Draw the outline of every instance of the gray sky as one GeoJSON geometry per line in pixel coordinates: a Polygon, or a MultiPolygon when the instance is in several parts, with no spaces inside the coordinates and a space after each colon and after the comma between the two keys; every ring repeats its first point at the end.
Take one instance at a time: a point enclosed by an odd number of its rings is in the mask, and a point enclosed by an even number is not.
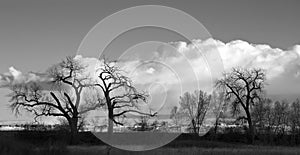
{"type": "MultiPolygon", "coordinates": [[[[200,21],[207,29],[211,34],[213,38],[226,42],[239,39],[254,43],[259,43],[266,44],[283,49],[287,49],[296,44],[300,44],[300,22],[299,18],[300,12],[299,8],[300,2],[296,0],[280,1],[238,0],[231,0],[221,1],[217,0],[197,1],[185,0],[187,1],[166,1],[120,0],[101,1],[63,0],[40,1],[36,0],[19,1],[13,0],[2,0],[0,3],[0,50],[1,54],[0,61],[0,73],[6,72],[11,65],[23,72],[34,71],[42,72],[48,67],[54,63],[58,62],[66,56],[75,54],[80,42],[90,29],[102,19],[107,16],[120,10],[137,5],[150,4],[163,5],[176,8],[186,12],[200,21]]],[[[14,119],[14,117],[7,108],[7,98],[1,97],[8,93],[6,89],[0,89],[0,98],[2,102],[0,106],[1,120],[14,119]]],[[[172,36],[169,41],[175,41],[172,36]]]]}
{"type": "Polygon", "coordinates": [[[164,1],[160,2],[156,1],[128,0],[93,1],[69,0],[46,1],[30,0],[24,1],[8,0],[4,1],[0,1],[0,41],[1,61],[0,72],[4,72],[12,65],[25,71],[34,70],[42,70],[48,65],[58,61],[64,56],[75,53],[81,41],[88,31],[103,18],[117,11],[133,6],[145,4],[153,4],[164,5],[180,9],[190,14],[200,21],[208,30],[214,38],[227,42],[233,40],[240,39],[248,41],[252,43],[265,43],[275,47],[279,47],[285,49],[299,42],[300,30],[299,32],[300,22],[299,18],[300,12],[299,8],[300,1],[257,1],[253,0],[249,1],[234,1],[230,0],[222,1],[216,1],[212,0],[206,1],[164,1]],[[32,58],[38,58],[33,61],[32,58]]]}

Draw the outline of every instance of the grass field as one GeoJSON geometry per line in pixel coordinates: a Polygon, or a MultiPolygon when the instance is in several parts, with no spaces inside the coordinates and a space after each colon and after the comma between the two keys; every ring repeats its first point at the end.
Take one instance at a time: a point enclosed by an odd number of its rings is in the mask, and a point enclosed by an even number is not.
{"type": "Polygon", "coordinates": [[[115,149],[109,149],[105,147],[95,147],[97,146],[89,147],[85,147],[71,146],[73,147],[68,147],[68,150],[70,154],[74,155],[89,154],[94,155],[98,155],[102,154],[105,155],[109,154],[114,155],[120,154],[125,155],[136,155],[140,154],[149,155],[295,155],[300,154],[300,148],[290,147],[268,147],[264,146],[262,147],[256,146],[252,146],[233,148],[203,148],[195,147],[173,148],[169,148],[165,147],[153,150],[140,152],[136,152],[126,151],[115,149]]]}
{"type": "Polygon", "coordinates": [[[242,154],[249,155],[293,155],[300,154],[300,146],[279,146],[275,145],[271,146],[263,145],[247,145],[246,143],[238,142],[215,141],[194,137],[193,135],[185,134],[181,135],[169,144],[160,148],[148,151],[135,152],[122,150],[111,147],[109,147],[89,133],[81,133],[81,137],[82,143],[77,145],[68,145],[65,140],[64,133],[46,132],[0,132],[0,155],[50,155],[116,155],[120,154],[125,155],[136,155],[140,154],[151,155],[200,155],[215,155],[219,154],[224,155],[238,155],[242,154]]]}

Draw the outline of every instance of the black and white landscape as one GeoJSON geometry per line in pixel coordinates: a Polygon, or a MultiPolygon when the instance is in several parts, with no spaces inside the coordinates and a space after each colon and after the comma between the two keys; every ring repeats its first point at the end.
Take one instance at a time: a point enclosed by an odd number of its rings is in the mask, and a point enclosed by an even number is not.
{"type": "Polygon", "coordinates": [[[300,40],[299,1],[236,1],[232,0],[222,1],[132,1],[128,0],[96,1],[65,0],[61,1],[40,1],[34,0],[18,1],[1,0],[0,5],[0,102],[0,154],[300,154],[300,40]]]}

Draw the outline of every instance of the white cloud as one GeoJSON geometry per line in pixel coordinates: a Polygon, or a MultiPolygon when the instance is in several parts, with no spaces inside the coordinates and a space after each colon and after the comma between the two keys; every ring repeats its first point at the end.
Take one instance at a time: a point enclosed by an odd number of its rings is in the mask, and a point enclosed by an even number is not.
{"type": "MultiPolygon", "coordinates": [[[[300,71],[300,45],[296,45],[291,48],[286,50],[277,48],[272,48],[271,46],[264,44],[252,44],[241,40],[237,40],[226,43],[216,40],[210,38],[206,40],[193,40],[194,45],[180,42],[175,46],[180,52],[185,54],[191,61],[196,71],[199,76],[206,77],[206,70],[209,69],[209,66],[205,66],[203,59],[203,55],[207,56],[207,53],[218,51],[222,59],[225,71],[229,71],[233,67],[239,66],[248,68],[255,67],[259,67],[265,69],[267,72],[267,82],[271,87],[272,89],[269,88],[269,92],[276,93],[282,93],[286,92],[291,93],[299,93],[300,89],[297,85],[300,81],[300,77],[298,76],[300,71]],[[202,52],[199,51],[195,46],[199,48],[202,52]]],[[[208,57],[208,60],[212,60],[212,59],[208,57]]]]}
{"type": "Polygon", "coordinates": [[[23,83],[29,83],[33,82],[46,83],[50,81],[51,79],[50,77],[43,73],[37,73],[31,72],[24,74],[20,71],[14,68],[15,67],[10,67],[8,71],[9,72],[3,73],[5,74],[0,74],[0,86],[3,87],[9,87],[7,86],[23,83]]]}
{"type": "Polygon", "coordinates": [[[152,68],[150,68],[145,71],[149,74],[153,74],[155,71],[155,69],[151,67],[152,68]]]}
{"type": "MultiPolygon", "coordinates": [[[[168,44],[175,48],[174,49],[163,45],[158,48],[150,59],[161,62],[163,63],[154,63],[140,66],[144,63],[144,60],[140,60],[137,58],[131,58],[130,61],[123,60],[119,64],[121,68],[127,71],[133,80],[135,84],[146,87],[155,81],[164,84],[167,89],[180,95],[180,91],[170,90],[182,86],[182,91],[191,91],[198,88],[206,90],[210,90],[212,88],[213,80],[211,71],[214,67],[208,66],[215,63],[206,61],[215,61],[213,53],[219,52],[225,71],[229,71],[233,67],[237,67],[237,66],[249,68],[254,67],[259,67],[265,69],[267,72],[267,76],[268,84],[272,86],[270,92],[283,92],[292,87],[295,87],[295,82],[300,79],[299,75],[300,69],[300,45],[296,45],[287,50],[272,47],[266,44],[254,44],[240,40],[236,40],[226,43],[211,38],[206,40],[194,40],[189,44],[185,42],[172,42],[168,44]]],[[[298,88],[293,88],[293,93],[298,93],[298,88]]]]}
{"type": "MultiPolygon", "coordinates": [[[[300,88],[295,85],[300,82],[300,45],[296,45],[288,50],[274,48],[265,44],[253,44],[241,40],[237,40],[226,43],[211,38],[206,40],[193,40],[190,44],[183,42],[173,42],[168,44],[175,48],[171,48],[163,45],[156,50],[153,54],[152,60],[158,61],[163,63],[150,63],[143,65],[146,61],[137,59],[123,60],[117,64],[126,71],[136,85],[142,88],[149,88],[153,82],[162,84],[166,90],[156,93],[152,91],[152,97],[158,96],[162,93],[166,93],[174,99],[167,101],[177,104],[178,99],[182,92],[188,91],[192,91],[198,88],[205,90],[210,90],[213,81],[210,64],[216,64],[213,62],[207,64],[207,60],[211,61],[215,61],[213,53],[219,52],[225,71],[229,71],[233,67],[241,66],[242,67],[259,67],[264,68],[267,72],[268,84],[272,86],[269,88],[270,92],[285,92],[298,93],[300,88]]],[[[47,76],[43,74],[31,73],[24,74],[12,67],[11,67],[7,73],[0,75],[0,83],[2,86],[19,82],[42,81],[47,81],[47,76]]],[[[79,55],[74,58],[80,61],[88,67],[86,74],[92,75],[97,80],[97,74],[95,70],[101,67],[103,61],[96,58],[86,58],[79,55]]]]}
{"type": "MultiPolygon", "coordinates": [[[[252,44],[245,41],[239,40],[232,41],[227,43],[224,43],[220,41],[212,39],[202,41],[200,40],[194,40],[193,43],[199,47],[205,53],[210,52],[216,50],[219,52],[223,62],[226,71],[234,67],[240,66],[243,67],[260,67],[266,69],[269,79],[271,79],[281,75],[287,70],[287,66],[292,63],[297,62],[297,64],[300,64],[300,45],[293,46],[292,50],[284,50],[277,48],[273,48],[268,45],[262,44],[252,44]]],[[[185,44],[179,41],[180,46],[176,46],[180,52],[188,55],[192,55],[193,60],[200,62],[203,57],[199,54],[196,58],[197,53],[202,53],[196,49],[190,44],[185,44]],[[185,47],[182,46],[185,45],[185,47]]]]}

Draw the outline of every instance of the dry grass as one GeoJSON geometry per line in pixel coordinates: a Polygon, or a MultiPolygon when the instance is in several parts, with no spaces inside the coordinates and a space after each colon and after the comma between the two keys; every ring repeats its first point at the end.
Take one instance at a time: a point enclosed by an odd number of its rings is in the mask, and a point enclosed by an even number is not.
{"type": "Polygon", "coordinates": [[[225,155],[238,155],[242,154],[249,155],[293,155],[300,154],[300,147],[275,146],[251,145],[246,145],[245,143],[229,142],[216,141],[206,140],[190,137],[186,135],[161,148],[149,151],[139,152],[124,151],[119,149],[108,147],[102,143],[94,142],[94,139],[90,138],[90,135],[81,135],[86,142],[75,146],[69,146],[63,139],[66,137],[55,134],[57,136],[49,136],[50,133],[26,133],[22,136],[18,135],[21,133],[11,133],[9,132],[0,134],[0,155],[21,155],[25,154],[32,155],[98,155],[115,155],[119,154],[124,155],[136,155],[140,154],[151,155],[200,155],[216,155],[220,154],[225,155]]]}
{"type": "Polygon", "coordinates": [[[136,155],[140,154],[147,155],[201,155],[237,155],[254,155],[252,154],[259,155],[295,155],[300,154],[300,148],[292,147],[267,147],[251,146],[239,148],[200,148],[194,147],[190,148],[186,147],[182,148],[161,148],[154,150],[141,152],[137,152],[125,151],[117,149],[106,147],[101,146],[103,147],[91,146],[93,147],[71,146],[73,147],[68,147],[70,154],[75,155],[79,155],[83,154],[88,155],[101,155],[99,154],[108,155],[106,154],[115,155],[121,154],[124,155],[136,155]]]}

